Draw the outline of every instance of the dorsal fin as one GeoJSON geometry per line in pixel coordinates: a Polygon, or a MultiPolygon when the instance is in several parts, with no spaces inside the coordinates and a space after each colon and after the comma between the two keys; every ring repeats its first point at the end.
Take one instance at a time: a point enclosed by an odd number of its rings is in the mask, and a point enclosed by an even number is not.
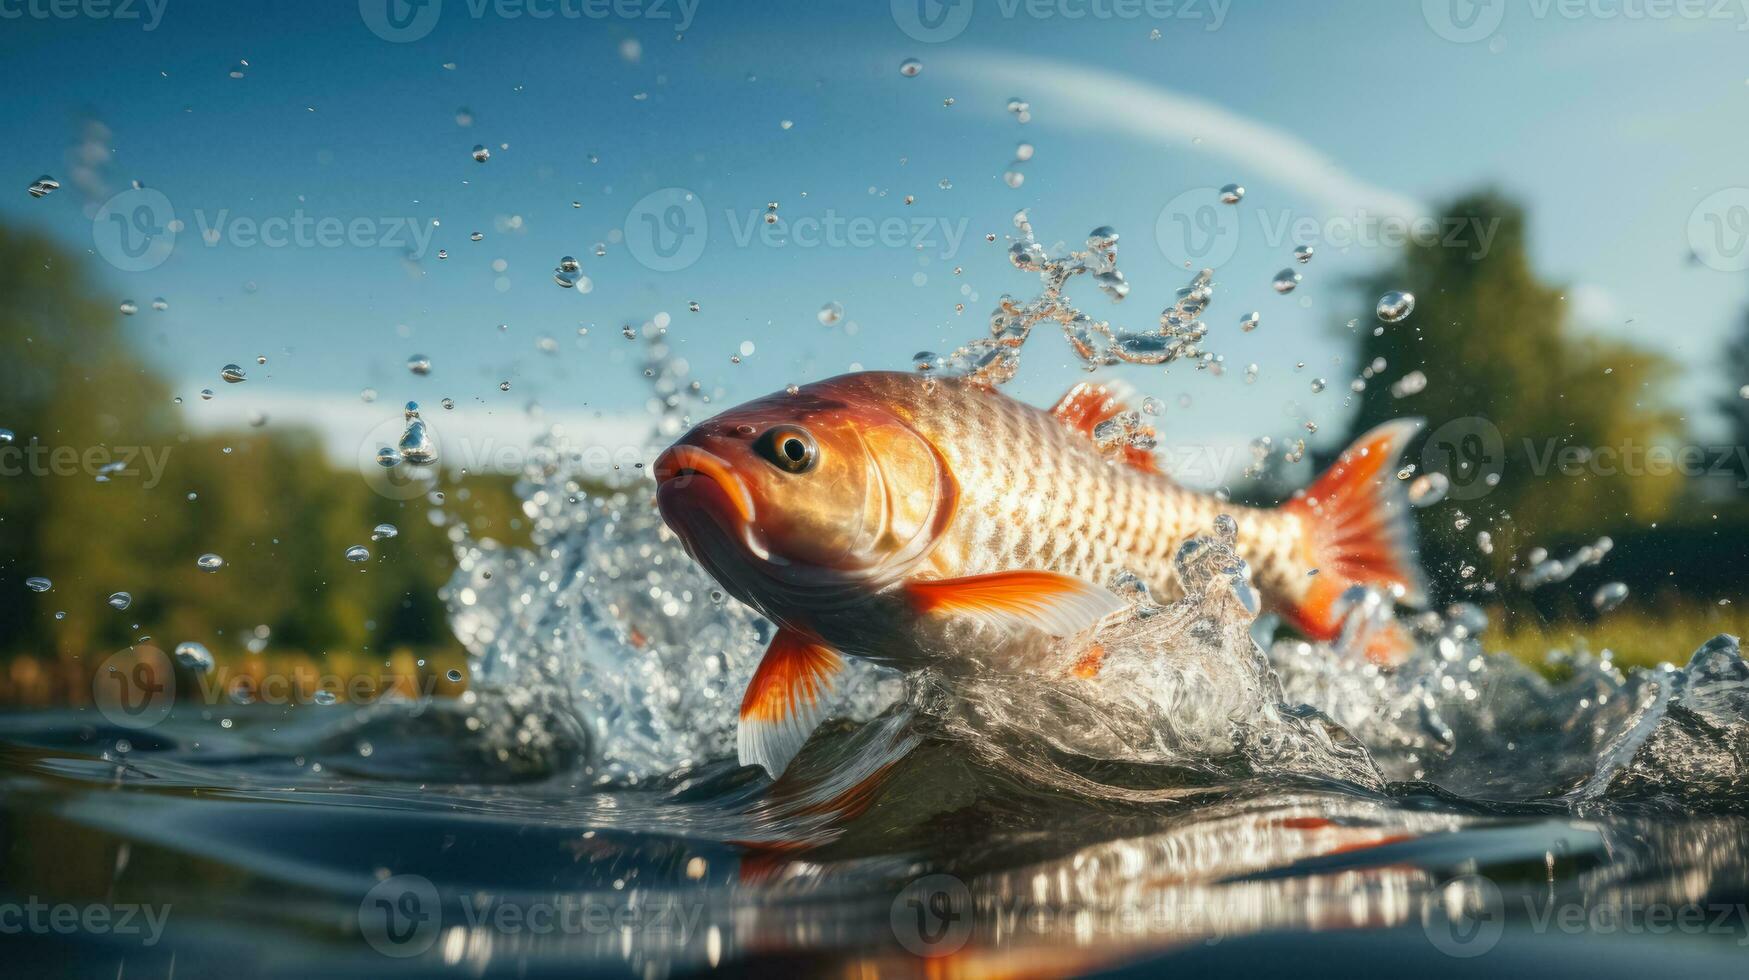
{"type": "MultiPolygon", "coordinates": [[[[1070,388],[1049,411],[1055,418],[1071,430],[1093,439],[1096,426],[1130,409],[1126,402],[1133,394],[1126,386],[1119,383],[1080,382],[1070,388]]],[[[1149,450],[1134,446],[1124,446],[1122,453],[1125,462],[1136,469],[1151,473],[1158,472],[1156,459],[1149,450]]]]}

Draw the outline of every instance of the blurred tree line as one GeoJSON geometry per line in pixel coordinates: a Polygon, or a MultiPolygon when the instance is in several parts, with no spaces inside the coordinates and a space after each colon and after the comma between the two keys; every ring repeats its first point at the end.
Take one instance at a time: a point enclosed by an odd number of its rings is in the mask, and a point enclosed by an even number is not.
{"type": "MultiPolygon", "coordinates": [[[[445,529],[432,523],[425,500],[397,501],[376,494],[359,473],[333,465],[313,431],[273,425],[210,435],[191,435],[168,386],[135,356],[122,335],[120,313],[80,276],[78,262],[42,238],[0,231],[0,408],[0,424],[13,438],[0,437],[0,659],[20,655],[93,663],[147,635],[165,651],[184,640],[200,641],[223,660],[265,635],[268,648],[310,654],[408,651],[459,654],[436,592],[455,566],[445,529]],[[219,572],[202,571],[195,559],[211,551],[226,560],[219,572]],[[343,554],[357,543],[371,548],[371,560],[353,564],[343,554]],[[115,591],[132,594],[131,607],[118,611],[105,601],[115,591]],[[373,526],[395,524],[398,537],[372,542],[373,526]],[[30,577],[48,578],[53,588],[40,594],[26,587],[30,577]],[[101,465],[132,459],[126,470],[103,473],[101,465]],[[161,480],[149,487],[154,472],[149,459],[162,463],[161,480]]],[[[516,541],[521,520],[508,477],[470,476],[461,492],[450,487],[447,506],[478,533],[516,541]]]]}
{"type": "MultiPolygon", "coordinates": [[[[1741,544],[1749,527],[1749,502],[1738,447],[1749,446],[1749,404],[1737,392],[1749,379],[1749,326],[1724,354],[1735,379],[1717,401],[1730,423],[1732,444],[1700,444],[1665,399],[1677,366],[1660,352],[1578,329],[1564,287],[1541,280],[1529,261],[1525,210],[1497,192],[1465,194],[1439,209],[1440,229],[1472,229],[1406,245],[1390,268],[1355,284],[1367,313],[1335,328],[1352,340],[1357,373],[1371,368],[1348,431],[1315,461],[1320,470],[1363,431],[1391,418],[1421,416],[1427,424],[1404,458],[1421,474],[1440,472],[1450,479],[1446,500],[1417,510],[1423,557],[1440,599],[1534,607],[1546,617],[1590,616],[1591,591],[1604,581],[1624,580],[1641,606],[1679,602],[1693,606],[1742,596],[1749,583],[1749,557],[1741,544]],[[1527,592],[1516,581],[1542,550],[1561,559],[1603,535],[1614,541],[1608,557],[1564,582],[1527,592]],[[1396,323],[1383,322],[1371,309],[1381,295],[1403,289],[1417,297],[1412,315],[1396,323]],[[1416,371],[1425,377],[1424,388],[1403,380],[1416,371]],[[1485,226],[1494,232],[1490,241],[1472,231],[1485,226]]],[[[1241,493],[1280,498],[1289,487],[1278,469],[1241,493]]]]}

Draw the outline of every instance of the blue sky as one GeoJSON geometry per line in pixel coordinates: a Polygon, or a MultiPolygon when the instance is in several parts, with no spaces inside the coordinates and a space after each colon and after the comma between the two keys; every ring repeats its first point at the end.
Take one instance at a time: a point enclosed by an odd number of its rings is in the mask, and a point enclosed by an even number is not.
{"type": "MultiPolygon", "coordinates": [[[[696,375],[736,399],[860,366],[903,368],[917,349],[945,350],[979,335],[999,294],[1030,295],[1035,283],[1004,261],[1011,214],[1026,207],[1043,241],[1079,243],[1094,225],[1115,226],[1132,295],[1115,308],[1084,286],[1072,292],[1088,311],[1134,328],[1151,324],[1189,274],[1157,241],[1175,211],[1231,180],[1248,188],[1243,204],[1216,215],[1240,229],[1220,257],[1209,344],[1230,366],[1224,379],[1178,367],[1118,372],[1168,405],[1165,440],[1239,441],[1313,420],[1340,428],[1347,349],[1330,324],[1371,310],[1342,284],[1390,255],[1331,235],[1489,183],[1531,206],[1535,260],[1590,327],[1660,345],[1689,367],[1676,398],[1708,433],[1707,401],[1726,386],[1715,352],[1749,300],[1749,274],[1690,260],[1690,229],[1729,211],[1749,179],[1749,17],[1738,3],[1662,6],[1633,0],[1309,4],[1080,0],[923,0],[952,36],[917,38],[902,28],[920,0],[885,3],[534,0],[442,0],[409,10],[412,39],[385,40],[380,1],[282,4],[135,0],[122,10],[91,0],[50,11],[47,0],[0,0],[0,73],[7,86],[0,222],[43,230],[89,256],[95,287],[142,306],[125,331],[209,423],[261,405],[343,427],[390,415],[399,400],[455,397],[457,418],[517,419],[534,400],[552,417],[641,411],[638,347],[619,333],[663,310],[696,375]],[[103,260],[100,205],[136,180],[162,195],[181,226],[162,262],[135,272],[103,260]],[[695,260],[672,270],[640,250],[677,201],[704,217],[695,260]],[[1297,241],[1269,229],[1314,227],[1317,253],[1290,297],[1268,288],[1297,241]],[[551,274],[561,255],[577,256],[593,290],[559,289],[551,274]],[[311,222],[307,238],[275,248],[254,239],[274,222],[311,222]],[[1017,189],[1002,179],[1023,140],[1036,148],[1017,189]],[[251,382],[227,389],[216,376],[226,362],[249,363],[251,382]],[[843,304],[847,323],[822,327],[815,314],[828,301],[843,304]],[[64,186],[40,201],[23,189],[44,173],[64,186]],[[81,178],[72,159],[83,139],[100,152],[81,178]],[[359,229],[324,243],[313,232],[322,220],[359,229]],[[410,376],[404,363],[415,352],[432,358],[429,377],[410,376]],[[675,187],[692,195],[637,209],[647,195],[675,187]],[[1250,309],[1263,312],[1263,327],[1242,335],[1235,324],[1250,309]],[[1026,124],[1005,108],[1012,96],[1030,103],[1026,124]],[[762,225],[767,202],[779,203],[780,229],[762,225]]],[[[1043,333],[1031,340],[1014,393],[1043,402],[1080,376],[1061,339],[1043,333]]]]}

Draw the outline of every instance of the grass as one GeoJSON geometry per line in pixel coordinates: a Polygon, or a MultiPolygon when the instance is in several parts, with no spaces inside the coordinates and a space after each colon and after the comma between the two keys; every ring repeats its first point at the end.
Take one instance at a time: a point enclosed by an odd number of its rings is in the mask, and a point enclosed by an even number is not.
{"type": "Polygon", "coordinates": [[[1513,614],[1499,609],[1490,610],[1491,624],[1483,639],[1489,652],[1504,651],[1532,665],[1540,665],[1551,649],[1586,649],[1595,654],[1605,649],[1612,651],[1617,664],[1624,668],[1652,666],[1667,661],[1683,666],[1698,647],[1720,632],[1742,637],[1749,632],[1749,607],[1737,605],[1702,605],[1695,603],[1674,603],[1650,608],[1623,608],[1588,621],[1566,620],[1546,623],[1530,613],[1513,614]]]}

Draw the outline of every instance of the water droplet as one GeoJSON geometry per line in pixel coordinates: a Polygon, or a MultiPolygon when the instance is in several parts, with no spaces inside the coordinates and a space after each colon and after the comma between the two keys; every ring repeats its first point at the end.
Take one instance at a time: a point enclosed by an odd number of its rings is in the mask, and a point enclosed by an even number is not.
{"type": "Polygon", "coordinates": [[[211,400],[214,396],[214,391],[209,388],[203,388],[199,393],[202,400],[211,400]]]}
{"type": "Polygon", "coordinates": [[[1313,246],[1309,245],[1300,245],[1294,249],[1294,258],[1301,264],[1306,264],[1312,259],[1314,252],[1313,246]]]}
{"type": "Polygon", "coordinates": [[[1246,192],[1244,187],[1236,183],[1229,183],[1221,188],[1219,192],[1220,200],[1224,203],[1231,205],[1239,203],[1243,198],[1246,192]]]}
{"type": "Polygon", "coordinates": [[[1621,605],[1629,595],[1629,587],[1623,583],[1616,580],[1603,585],[1597,590],[1592,599],[1593,606],[1600,612],[1607,612],[1621,605]]]}
{"type": "Polygon", "coordinates": [[[840,303],[833,301],[822,306],[818,312],[817,319],[823,325],[829,326],[837,324],[843,318],[844,308],[840,303]]]}
{"type": "Polygon", "coordinates": [[[455,406],[454,398],[446,397],[440,401],[441,407],[446,410],[453,410],[455,406]]]}
{"type": "Polygon", "coordinates": [[[379,448],[375,458],[378,464],[385,468],[390,468],[401,463],[400,453],[393,447],[384,446],[379,448]]]}
{"type": "Polygon", "coordinates": [[[901,75],[907,77],[915,77],[920,74],[923,66],[921,60],[914,58],[908,58],[901,62],[899,70],[901,75]]]}
{"type": "Polygon", "coordinates": [[[1311,383],[1311,390],[1314,394],[1323,392],[1327,386],[1327,379],[1319,377],[1314,379],[1311,383]]]}
{"type": "Polygon", "coordinates": [[[193,641],[183,641],[174,648],[174,657],[181,666],[203,673],[210,671],[215,665],[214,657],[203,644],[193,641]]]}
{"type": "Polygon", "coordinates": [[[1255,311],[1245,315],[1241,320],[1240,324],[1242,331],[1247,332],[1255,330],[1260,324],[1261,316],[1260,312],[1255,311]]]}
{"type": "Polygon", "coordinates": [[[1275,291],[1281,294],[1285,294],[1293,292],[1302,280],[1302,276],[1298,273],[1291,269],[1282,269],[1273,279],[1271,284],[1275,291]]]}
{"type": "Polygon", "coordinates": [[[51,176],[44,174],[28,186],[27,191],[33,198],[42,198],[60,188],[59,182],[51,176]]]}
{"type": "Polygon", "coordinates": [[[472,158],[477,162],[484,163],[490,158],[490,152],[484,145],[478,144],[472,149],[472,158]]]}
{"type": "Polygon", "coordinates": [[[121,590],[110,595],[107,600],[108,605],[117,610],[125,610],[131,606],[132,600],[132,596],[127,592],[121,590]]]}
{"type": "Polygon", "coordinates": [[[364,545],[355,545],[346,549],[344,555],[347,561],[356,563],[367,561],[370,557],[370,552],[364,545]]]}
{"type": "Polygon", "coordinates": [[[1015,160],[1018,162],[1024,162],[1029,161],[1034,157],[1035,151],[1035,147],[1031,144],[1027,142],[1021,142],[1017,144],[1015,151],[1015,160]]]}
{"type": "Polygon", "coordinates": [[[246,380],[246,376],[243,370],[239,365],[233,364],[226,364],[221,371],[221,377],[225,382],[233,384],[244,382],[246,380]]]}
{"type": "Polygon", "coordinates": [[[406,363],[407,369],[416,376],[426,376],[430,374],[432,367],[432,362],[428,356],[421,354],[416,354],[409,357],[406,363]]]}
{"type": "Polygon", "coordinates": [[[1411,504],[1417,507],[1427,507],[1435,505],[1444,499],[1449,489],[1449,480],[1443,473],[1427,473],[1416,478],[1409,486],[1408,495],[1411,504]]]}
{"type": "Polygon", "coordinates": [[[154,311],[164,311],[168,309],[169,305],[167,301],[162,297],[157,297],[152,301],[151,306],[154,311]]]}
{"type": "Polygon", "coordinates": [[[129,299],[121,302],[119,306],[119,310],[123,315],[130,316],[135,315],[138,311],[138,306],[133,300],[129,299]]]}
{"type": "Polygon", "coordinates": [[[0,445],[10,445],[15,441],[16,437],[14,432],[10,429],[0,428],[0,445]]]}
{"type": "Polygon", "coordinates": [[[1412,313],[1415,303],[1415,297],[1411,293],[1404,291],[1391,291],[1384,294],[1377,303],[1376,314],[1380,320],[1391,323],[1400,322],[1412,313]]]}
{"type": "Polygon", "coordinates": [[[336,695],[332,691],[325,689],[319,689],[313,693],[312,699],[315,704],[321,706],[329,706],[335,704],[338,700],[336,695]]]}
{"type": "Polygon", "coordinates": [[[225,561],[219,554],[209,552],[202,555],[197,559],[197,565],[202,571],[215,572],[224,567],[225,561]]]}
{"type": "Polygon", "coordinates": [[[392,539],[398,535],[398,529],[395,525],[387,523],[382,523],[373,528],[371,539],[376,540],[392,539]]]}
{"type": "Polygon", "coordinates": [[[51,580],[45,577],[30,577],[25,580],[25,586],[33,592],[42,593],[52,589],[52,584],[51,580]]]}
{"type": "Polygon", "coordinates": [[[700,311],[700,305],[696,299],[688,302],[688,308],[690,312],[696,313],[700,311]]]}
{"type": "Polygon", "coordinates": [[[503,392],[508,392],[511,388],[511,382],[507,380],[499,382],[498,389],[503,392]]]}
{"type": "Polygon", "coordinates": [[[1025,178],[1023,173],[1017,170],[1009,170],[1003,174],[1003,179],[1006,185],[1011,188],[1018,188],[1022,186],[1025,178]]]}
{"type": "Polygon", "coordinates": [[[557,266],[554,271],[554,282],[562,288],[574,288],[582,278],[579,261],[574,256],[566,255],[561,257],[557,266]]]}
{"type": "MultiPolygon", "coordinates": [[[[437,460],[438,456],[437,446],[430,436],[426,425],[418,412],[416,403],[409,402],[405,415],[406,425],[396,448],[400,459],[417,466],[429,465],[437,460]]],[[[379,451],[378,462],[382,463],[382,457],[379,451]]]]}

